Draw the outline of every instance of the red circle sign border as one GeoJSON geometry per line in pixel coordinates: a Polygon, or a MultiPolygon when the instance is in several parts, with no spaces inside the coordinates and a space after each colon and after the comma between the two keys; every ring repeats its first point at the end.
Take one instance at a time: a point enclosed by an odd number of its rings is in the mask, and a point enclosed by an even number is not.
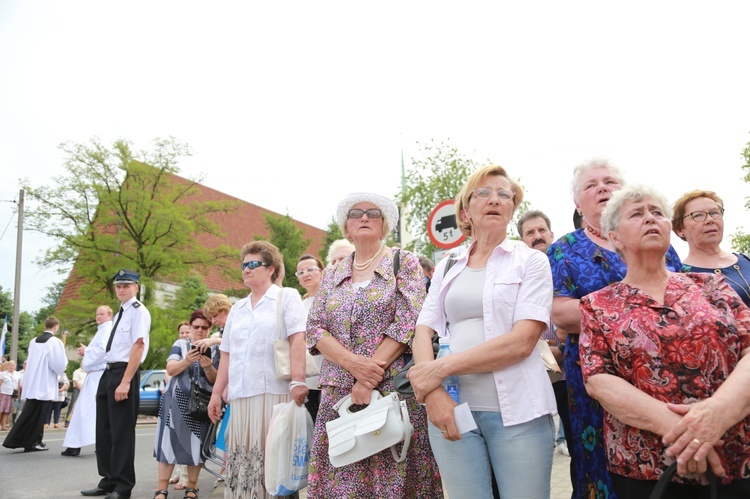
{"type": "Polygon", "coordinates": [[[452,243],[446,244],[436,239],[432,231],[432,223],[435,216],[441,208],[447,205],[455,205],[455,199],[449,199],[438,204],[431,212],[428,218],[427,225],[427,233],[432,243],[436,246],[442,249],[451,249],[456,247],[463,243],[466,238],[466,235],[462,233],[462,237],[452,243]]]}

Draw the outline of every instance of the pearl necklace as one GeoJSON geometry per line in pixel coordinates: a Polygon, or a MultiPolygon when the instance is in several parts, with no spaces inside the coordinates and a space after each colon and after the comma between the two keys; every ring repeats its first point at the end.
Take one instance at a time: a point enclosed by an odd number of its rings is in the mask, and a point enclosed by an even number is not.
{"type": "Polygon", "coordinates": [[[361,272],[367,269],[372,263],[381,253],[385,245],[385,240],[381,244],[380,248],[373,257],[366,261],[367,262],[359,263],[356,260],[356,254],[355,252],[353,264],[354,269],[361,272]]]}

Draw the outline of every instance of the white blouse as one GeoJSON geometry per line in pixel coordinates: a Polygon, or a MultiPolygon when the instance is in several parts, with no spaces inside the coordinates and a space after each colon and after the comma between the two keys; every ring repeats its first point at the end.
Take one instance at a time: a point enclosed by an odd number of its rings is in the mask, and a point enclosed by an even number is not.
{"type": "Polygon", "coordinates": [[[305,319],[306,315],[299,292],[292,288],[281,288],[273,284],[254,307],[251,306],[251,295],[237,302],[230,311],[227,318],[220,350],[229,354],[229,366],[227,399],[232,400],[266,393],[273,394],[286,394],[290,393],[288,380],[277,380],[272,344],[277,337],[277,299],[280,289],[283,293],[282,314],[284,324],[282,330],[281,339],[287,339],[291,335],[305,332],[305,319]]]}

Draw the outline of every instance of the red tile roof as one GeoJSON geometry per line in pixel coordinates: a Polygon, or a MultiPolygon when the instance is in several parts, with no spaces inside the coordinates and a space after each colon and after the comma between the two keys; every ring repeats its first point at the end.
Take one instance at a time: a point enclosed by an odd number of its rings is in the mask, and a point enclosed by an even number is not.
{"type": "MultiPolygon", "coordinates": [[[[245,244],[252,241],[255,236],[267,236],[268,232],[263,214],[268,213],[280,216],[279,214],[205,186],[196,182],[196,192],[188,198],[190,202],[229,201],[236,203],[237,207],[228,213],[213,213],[207,217],[220,226],[225,236],[220,237],[206,233],[197,234],[196,243],[206,248],[213,249],[223,244],[237,249],[237,257],[239,262],[239,250],[245,244]]],[[[227,278],[222,268],[215,265],[198,273],[209,292],[222,292],[230,289],[245,290],[238,270],[235,280],[227,278]]],[[[312,241],[305,252],[316,254],[322,247],[326,231],[295,220],[296,225],[303,231],[303,237],[312,241]]],[[[78,297],[79,290],[83,283],[74,266],[70,274],[58,304],[58,309],[78,297]]],[[[188,183],[192,181],[176,175],[170,175],[176,183],[188,183]]]]}

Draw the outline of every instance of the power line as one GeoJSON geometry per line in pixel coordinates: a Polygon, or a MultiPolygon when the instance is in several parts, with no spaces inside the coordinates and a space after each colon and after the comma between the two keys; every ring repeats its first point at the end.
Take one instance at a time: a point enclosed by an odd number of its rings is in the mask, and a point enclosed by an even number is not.
{"type": "MultiPolygon", "coordinates": [[[[3,231],[2,235],[0,235],[0,240],[1,242],[13,218],[14,214],[11,214],[11,216],[4,230],[3,231]]],[[[17,199],[13,199],[15,200],[0,200],[0,201],[5,202],[17,203],[17,199]]]]}

